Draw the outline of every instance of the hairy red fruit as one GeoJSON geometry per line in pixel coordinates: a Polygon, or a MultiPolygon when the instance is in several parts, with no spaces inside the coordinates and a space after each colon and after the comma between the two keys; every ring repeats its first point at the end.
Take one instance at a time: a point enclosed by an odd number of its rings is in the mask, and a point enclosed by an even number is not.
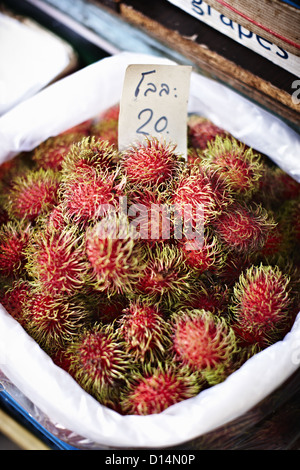
{"type": "Polygon", "coordinates": [[[220,177],[227,181],[234,193],[239,196],[245,197],[249,197],[259,189],[259,183],[264,171],[264,167],[259,154],[254,153],[251,148],[246,148],[244,144],[240,143],[236,139],[227,137],[225,138],[216,137],[215,141],[211,144],[208,144],[208,148],[205,151],[205,158],[202,160],[201,165],[217,172],[220,177]]]}
{"type": "Polygon", "coordinates": [[[89,319],[89,313],[85,310],[83,306],[76,301],[61,295],[53,296],[43,292],[36,291],[32,291],[32,294],[24,309],[24,315],[26,318],[26,330],[45,351],[51,351],[65,347],[76,338],[81,328],[87,326],[89,319]]]}
{"type": "Polygon", "coordinates": [[[81,387],[96,398],[101,403],[108,406],[115,407],[118,396],[118,387],[125,382],[128,374],[133,370],[132,361],[127,356],[124,350],[122,342],[112,325],[106,325],[96,324],[90,328],[85,328],[67,349],[67,354],[70,359],[71,367],[71,372],[81,387]]]}
{"type": "Polygon", "coordinates": [[[187,224],[191,224],[192,228],[197,224],[201,227],[215,217],[217,212],[215,198],[213,188],[209,179],[205,172],[200,167],[198,168],[194,167],[190,172],[182,172],[175,187],[171,198],[171,202],[176,209],[178,221],[174,223],[187,224]]]}
{"type": "Polygon", "coordinates": [[[135,290],[146,300],[153,304],[162,304],[166,306],[172,306],[173,302],[189,295],[193,287],[194,275],[185,263],[184,256],[181,250],[175,245],[162,245],[158,244],[153,247],[145,246],[145,259],[146,265],[135,290]]]}
{"type": "Polygon", "coordinates": [[[16,221],[8,221],[7,224],[1,226],[0,231],[0,276],[16,278],[23,273],[25,264],[26,263],[25,250],[28,244],[32,228],[30,223],[16,221]]]}
{"type": "Polygon", "coordinates": [[[169,337],[170,331],[168,323],[164,319],[162,314],[156,307],[141,300],[130,301],[129,306],[123,311],[122,315],[118,321],[118,331],[124,340],[126,351],[132,355],[137,362],[153,362],[162,358],[170,344],[170,339],[169,337]]]}
{"type": "Polygon", "coordinates": [[[100,172],[114,169],[120,158],[118,151],[107,141],[101,140],[94,136],[90,136],[82,139],[81,141],[74,144],[70,149],[63,162],[62,168],[63,180],[67,180],[70,178],[72,182],[76,177],[80,177],[83,171],[83,178],[88,174],[93,175],[97,172],[100,172]]]}
{"type": "Polygon", "coordinates": [[[87,257],[90,265],[90,278],[89,282],[96,290],[105,291],[108,295],[121,294],[130,294],[143,273],[144,265],[142,247],[135,238],[126,216],[114,214],[110,214],[96,225],[87,229],[85,240],[87,257]]]}
{"type": "Polygon", "coordinates": [[[235,285],[233,291],[233,297],[231,309],[236,326],[244,340],[256,343],[263,347],[268,345],[282,338],[283,333],[290,324],[292,315],[291,314],[292,301],[290,294],[290,279],[276,266],[266,266],[262,265],[256,266],[251,266],[246,272],[241,274],[238,281],[235,285]]]}
{"type": "Polygon", "coordinates": [[[196,149],[204,150],[207,146],[208,142],[212,142],[216,139],[216,135],[222,138],[226,137],[227,133],[225,130],[216,125],[208,119],[197,115],[191,115],[188,120],[188,139],[189,145],[196,149]]]}
{"type": "Polygon", "coordinates": [[[259,251],[261,247],[265,244],[266,238],[270,232],[276,225],[273,219],[265,209],[260,205],[255,205],[249,206],[237,202],[230,206],[228,210],[223,212],[214,222],[215,231],[218,236],[227,249],[232,250],[236,252],[245,254],[259,251]]]}
{"type": "Polygon", "coordinates": [[[168,365],[164,367],[153,368],[147,372],[138,374],[133,377],[129,386],[123,392],[121,396],[121,407],[123,414],[146,415],[154,414],[162,412],[170,406],[197,395],[201,389],[202,383],[198,376],[183,368],[178,368],[168,365]]]}
{"type": "Polygon", "coordinates": [[[8,193],[8,211],[10,216],[20,219],[25,219],[33,222],[38,216],[47,214],[58,202],[58,191],[60,183],[60,178],[56,173],[51,170],[38,169],[40,170],[29,170],[23,175],[16,176],[12,182],[11,187],[8,193]]]}
{"type": "Polygon", "coordinates": [[[160,142],[156,138],[152,138],[143,143],[138,143],[134,146],[123,152],[121,163],[122,169],[131,185],[137,185],[153,187],[155,188],[169,183],[177,174],[180,167],[180,160],[175,151],[176,147],[160,142]]]}
{"type": "Polygon", "coordinates": [[[203,310],[187,310],[178,312],[172,316],[173,330],[173,347],[176,361],[190,367],[194,370],[202,373],[210,385],[217,383],[223,380],[237,350],[236,338],[233,330],[227,323],[223,317],[216,317],[210,312],[203,310]]]}
{"type": "Polygon", "coordinates": [[[37,231],[33,236],[27,248],[26,253],[28,261],[26,267],[34,285],[45,292],[53,294],[70,295],[81,290],[85,283],[88,267],[84,252],[84,242],[83,235],[78,235],[74,227],[68,227],[61,231],[37,231]]]}
{"type": "Polygon", "coordinates": [[[118,173],[102,172],[95,171],[93,174],[82,172],[80,177],[70,178],[63,182],[61,189],[61,199],[65,214],[75,224],[85,227],[90,223],[102,219],[110,210],[119,208],[120,199],[124,194],[123,190],[125,183],[124,179],[118,180],[118,173]]]}

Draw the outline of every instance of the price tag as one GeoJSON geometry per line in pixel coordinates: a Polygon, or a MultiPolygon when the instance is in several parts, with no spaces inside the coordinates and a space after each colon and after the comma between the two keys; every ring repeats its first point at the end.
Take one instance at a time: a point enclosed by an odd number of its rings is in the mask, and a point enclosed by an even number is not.
{"type": "Polygon", "coordinates": [[[154,137],[164,140],[168,143],[176,144],[176,152],[186,158],[187,152],[187,109],[190,85],[191,66],[171,65],[151,65],[133,64],[128,66],[126,70],[120,107],[118,135],[119,150],[122,151],[135,143],[143,141],[147,138],[154,137]]]}

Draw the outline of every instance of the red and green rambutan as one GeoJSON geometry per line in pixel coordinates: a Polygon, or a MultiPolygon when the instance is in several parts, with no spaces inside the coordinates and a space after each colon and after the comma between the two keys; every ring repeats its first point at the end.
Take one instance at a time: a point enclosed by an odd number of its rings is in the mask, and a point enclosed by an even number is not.
{"type": "Polygon", "coordinates": [[[126,350],[137,362],[149,364],[162,359],[170,345],[170,330],[168,322],[164,318],[163,313],[155,306],[145,301],[141,298],[130,302],[128,307],[124,309],[122,315],[117,322],[118,327],[118,331],[124,340],[126,350]]]}
{"type": "Polygon", "coordinates": [[[114,408],[118,406],[119,387],[126,382],[134,367],[131,360],[124,351],[124,345],[119,336],[112,325],[103,325],[100,323],[95,323],[92,327],[83,329],[67,349],[67,356],[71,365],[70,370],[72,375],[82,388],[92,395],[101,403],[107,406],[114,408]]]}
{"type": "Polygon", "coordinates": [[[218,135],[213,143],[209,143],[201,163],[202,167],[207,167],[218,173],[218,175],[229,183],[232,191],[238,196],[244,198],[248,198],[254,194],[259,188],[259,183],[264,171],[264,166],[260,155],[251,149],[235,139],[231,137],[221,138],[218,135]]]}
{"type": "Polygon", "coordinates": [[[85,227],[89,224],[100,220],[112,209],[118,210],[120,203],[120,198],[124,196],[124,189],[125,183],[124,178],[118,179],[118,172],[100,171],[95,170],[91,173],[86,173],[82,168],[81,176],[71,177],[63,181],[60,192],[61,201],[65,215],[75,224],[85,227]]]}
{"type": "Polygon", "coordinates": [[[33,290],[22,314],[25,319],[25,329],[45,351],[54,351],[65,347],[75,339],[81,329],[89,324],[90,320],[89,312],[76,300],[59,294],[54,296],[44,292],[33,290]]]}
{"type": "Polygon", "coordinates": [[[24,268],[26,261],[25,251],[28,245],[32,230],[31,223],[24,221],[9,221],[0,227],[0,277],[17,278],[24,273],[24,268]]]}
{"type": "Polygon", "coordinates": [[[176,146],[162,142],[155,138],[150,138],[142,142],[134,145],[123,152],[120,165],[127,178],[129,185],[133,186],[140,185],[143,187],[150,187],[155,188],[161,185],[167,186],[177,175],[182,166],[181,158],[176,153],[176,146]]]}
{"type": "Polygon", "coordinates": [[[171,197],[171,202],[175,208],[177,215],[175,221],[176,224],[192,223],[193,228],[197,224],[202,226],[206,224],[217,215],[216,201],[213,188],[209,179],[205,172],[200,167],[198,168],[194,167],[190,172],[185,171],[181,173],[176,184],[171,197]]]}
{"type": "Polygon", "coordinates": [[[89,283],[94,289],[106,292],[108,296],[116,294],[130,294],[136,284],[140,279],[143,274],[144,266],[144,256],[142,248],[126,216],[121,213],[110,213],[95,225],[88,228],[85,237],[85,243],[86,253],[90,268],[89,273],[89,283]]]}
{"type": "Polygon", "coordinates": [[[194,114],[188,118],[188,145],[195,149],[199,149],[204,150],[207,146],[208,142],[212,142],[216,139],[216,135],[224,139],[228,134],[225,130],[216,125],[208,119],[194,114]]]}
{"type": "Polygon", "coordinates": [[[39,170],[29,170],[23,175],[17,175],[13,180],[7,196],[7,209],[11,217],[33,221],[38,217],[47,213],[58,203],[58,191],[60,183],[60,176],[51,170],[37,169],[39,170]]]}
{"type": "Polygon", "coordinates": [[[193,373],[187,368],[177,367],[173,364],[168,364],[164,366],[153,367],[145,372],[140,372],[131,377],[129,385],[121,391],[121,413],[128,415],[148,415],[160,413],[173,405],[182,401],[193,397],[197,395],[203,386],[203,383],[197,374],[193,373]]]}
{"type": "Polygon", "coordinates": [[[266,265],[261,264],[258,266],[252,265],[245,273],[241,273],[238,282],[234,285],[232,301],[230,308],[233,318],[233,322],[234,328],[241,339],[247,343],[257,343],[260,347],[265,347],[282,338],[283,336],[291,326],[292,317],[292,303],[290,278],[276,266],[266,265]]]}
{"type": "Polygon", "coordinates": [[[261,205],[251,204],[253,205],[247,205],[243,203],[236,202],[229,207],[228,210],[224,210],[222,214],[213,222],[215,233],[219,238],[224,247],[237,253],[244,254],[254,253],[260,250],[265,243],[267,237],[270,232],[277,225],[268,211],[261,205]]]}
{"type": "Polygon", "coordinates": [[[223,317],[215,316],[209,311],[195,309],[178,311],[172,315],[172,326],[173,328],[172,337],[174,356],[175,360],[180,364],[189,366],[193,370],[201,373],[210,385],[218,383],[224,380],[233,364],[233,359],[238,350],[237,343],[234,331],[223,317]]]}
{"type": "Polygon", "coordinates": [[[69,133],[61,135],[50,137],[44,141],[40,144],[34,149],[32,158],[39,168],[43,168],[45,170],[50,169],[54,171],[60,171],[62,167],[62,163],[64,159],[68,153],[75,142],[80,142],[84,136],[84,134],[77,132],[79,133],[69,133]]]}
{"type": "Polygon", "coordinates": [[[146,300],[153,304],[161,305],[163,309],[171,307],[174,302],[189,295],[193,289],[195,279],[195,275],[186,264],[184,255],[178,245],[162,244],[157,243],[154,247],[145,246],[145,260],[146,266],[144,267],[142,276],[136,286],[136,292],[146,300]]]}
{"type": "Polygon", "coordinates": [[[78,234],[76,227],[67,227],[61,231],[52,230],[36,230],[27,246],[26,253],[27,260],[26,269],[34,286],[41,290],[54,296],[59,294],[68,296],[74,294],[82,289],[85,283],[87,274],[88,266],[84,250],[84,238],[83,234],[78,234]]]}
{"type": "Polygon", "coordinates": [[[62,166],[62,171],[63,179],[65,180],[69,178],[73,180],[83,172],[84,178],[89,172],[92,176],[96,170],[99,174],[100,171],[114,170],[120,158],[119,152],[107,141],[98,139],[94,136],[84,137],[81,141],[74,143],[69,152],[64,159],[62,166]]]}

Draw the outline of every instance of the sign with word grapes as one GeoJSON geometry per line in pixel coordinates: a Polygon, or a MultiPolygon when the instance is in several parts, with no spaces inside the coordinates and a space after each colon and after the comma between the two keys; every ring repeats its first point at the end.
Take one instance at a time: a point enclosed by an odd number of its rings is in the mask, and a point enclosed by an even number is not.
{"type": "Polygon", "coordinates": [[[186,158],[187,152],[187,114],[190,84],[191,66],[179,65],[153,65],[132,64],[127,67],[124,80],[122,96],[120,104],[119,125],[118,133],[119,137],[118,145],[120,152],[137,142],[141,142],[148,138],[155,137],[168,143],[176,144],[176,152],[186,158]]]}

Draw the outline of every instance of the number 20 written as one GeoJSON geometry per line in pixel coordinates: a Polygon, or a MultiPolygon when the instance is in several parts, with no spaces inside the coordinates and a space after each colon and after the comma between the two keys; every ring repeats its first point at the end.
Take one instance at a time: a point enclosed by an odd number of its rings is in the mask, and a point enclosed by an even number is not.
{"type": "MultiPolygon", "coordinates": [[[[149,129],[152,125],[155,132],[158,133],[164,132],[167,128],[168,124],[168,119],[166,116],[162,116],[157,119],[152,115],[154,115],[153,111],[151,107],[148,107],[141,110],[138,115],[138,120],[141,121],[141,125],[135,130],[137,134],[149,135],[151,133],[149,129]]],[[[144,91],[143,95],[146,97],[154,93],[158,93],[159,97],[170,94],[170,89],[167,83],[161,83],[159,88],[152,82],[148,82],[144,91]]],[[[152,71],[142,72],[141,74],[141,78],[135,90],[134,96],[137,98],[141,91],[141,87],[144,81],[146,76],[156,73],[156,70],[150,70],[152,71]]],[[[175,93],[177,88],[174,88],[175,93]]],[[[177,97],[176,93],[175,95],[175,99],[177,97]]]]}

